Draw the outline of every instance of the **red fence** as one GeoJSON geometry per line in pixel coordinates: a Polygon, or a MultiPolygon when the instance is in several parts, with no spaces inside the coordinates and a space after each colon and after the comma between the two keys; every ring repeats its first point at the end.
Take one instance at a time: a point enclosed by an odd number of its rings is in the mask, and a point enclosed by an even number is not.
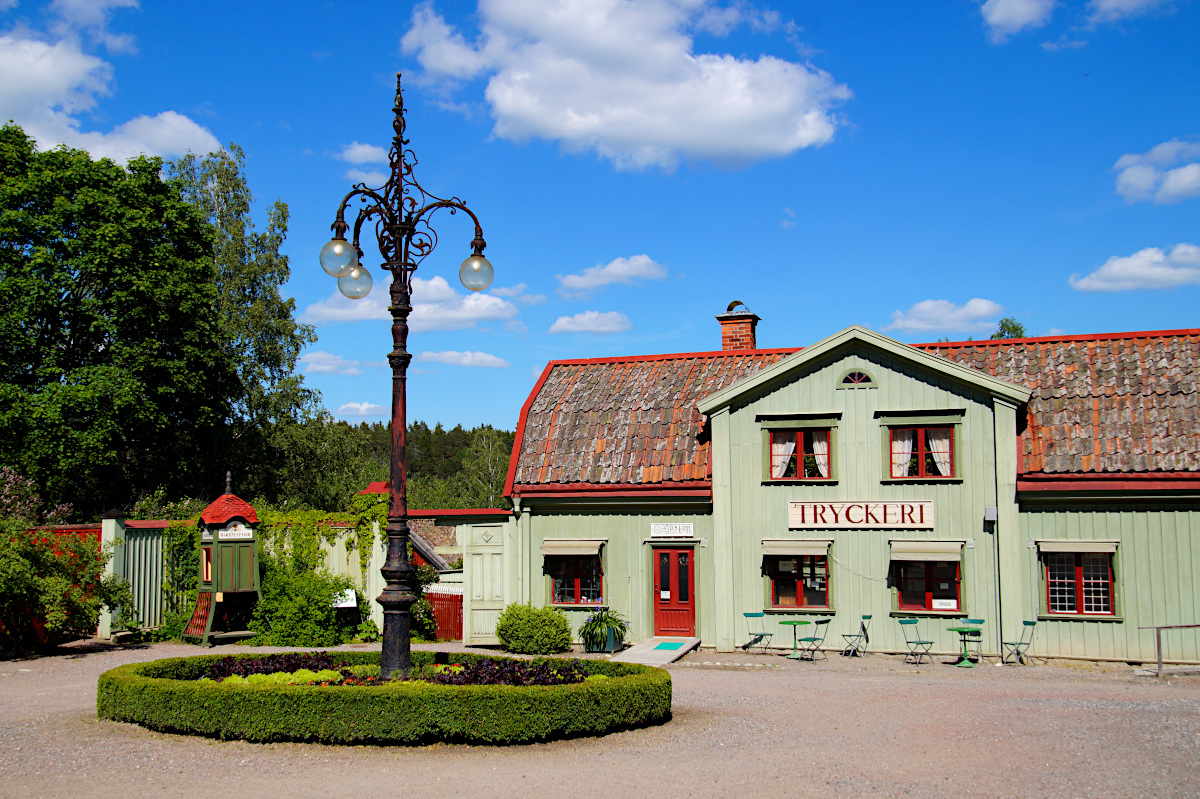
{"type": "Polygon", "coordinates": [[[427,591],[425,595],[432,605],[436,626],[436,638],[440,641],[461,641],[463,636],[463,598],[461,593],[446,593],[427,591]]]}

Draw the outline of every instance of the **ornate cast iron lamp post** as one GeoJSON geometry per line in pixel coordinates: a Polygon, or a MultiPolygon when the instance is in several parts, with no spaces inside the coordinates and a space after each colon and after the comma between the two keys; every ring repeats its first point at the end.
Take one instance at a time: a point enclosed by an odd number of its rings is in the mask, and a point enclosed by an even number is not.
{"type": "Polygon", "coordinates": [[[459,275],[464,287],[477,292],[490,286],[494,269],[482,253],[486,245],[478,219],[457,196],[444,199],[428,193],[412,176],[417,160],[407,144],[400,72],[397,75],[392,144],[389,155],[390,177],[380,190],[357,184],[340,203],[332,229],[335,235],[320,251],[321,267],[338,280],[339,290],[350,299],[363,299],[371,290],[372,278],[360,261],[359,234],[365,222],[374,222],[378,247],[384,261],[382,268],[393,273],[390,289],[393,348],[388,357],[393,372],[391,429],[390,502],[386,532],[388,541],[387,558],[381,572],[387,583],[377,600],[384,608],[381,675],[385,680],[398,670],[407,677],[410,670],[411,605],[416,601],[414,571],[408,557],[409,532],[406,487],[406,370],[412,356],[406,349],[412,273],[437,244],[438,236],[427,220],[434,211],[447,207],[452,215],[461,209],[476,223],[471,255],[461,264],[459,275]],[[345,238],[349,227],[344,218],[347,207],[356,197],[360,204],[350,242],[345,238]]]}

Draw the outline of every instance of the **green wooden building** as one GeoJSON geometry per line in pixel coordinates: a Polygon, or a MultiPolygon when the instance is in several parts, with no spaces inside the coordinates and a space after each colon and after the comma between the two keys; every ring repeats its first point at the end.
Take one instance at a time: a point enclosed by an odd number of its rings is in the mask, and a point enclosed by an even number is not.
{"type": "MultiPolygon", "coordinates": [[[[802,349],[757,349],[756,316],[744,311],[722,314],[722,351],[550,362],[521,411],[506,490],[515,512],[460,526],[464,550],[464,640],[491,643],[498,613],[512,601],[562,607],[577,625],[597,604],[612,607],[631,619],[633,640],[659,635],[691,635],[724,652],[747,642],[746,612],[764,612],[776,646],[791,646],[790,621],[829,618],[827,647],[835,650],[869,613],[873,651],[904,650],[899,618],[914,616],[936,652],[953,652],[959,638],[948,630],[965,617],[985,619],[983,652],[998,654],[1001,640],[1017,640],[1024,620],[1036,621],[1035,655],[1144,662],[1154,660],[1154,632],[1146,626],[1200,623],[1200,474],[1200,330],[907,345],[854,326],[802,349]]],[[[1166,634],[1167,661],[1200,661],[1200,634],[1185,629],[1166,634]]]]}

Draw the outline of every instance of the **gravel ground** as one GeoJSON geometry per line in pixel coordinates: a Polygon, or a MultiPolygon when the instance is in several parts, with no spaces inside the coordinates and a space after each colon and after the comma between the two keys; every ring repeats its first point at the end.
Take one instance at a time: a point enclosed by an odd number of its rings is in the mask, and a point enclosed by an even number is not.
{"type": "Polygon", "coordinates": [[[1132,667],[1059,662],[1036,668],[953,668],[940,662],[913,667],[890,655],[800,664],[774,655],[693,653],[669,668],[674,682],[674,718],[666,725],[600,737],[522,746],[335,747],[306,744],[252,744],[155,733],[133,725],[99,721],[94,713],[97,675],[120,664],[200,652],[196,647],[167,644],[122,648],[85,642],[48,657],[0,662],[0,796],[256,795],[261,796],[393,795],[558,796],[576,794],[653,792],[657,796],[715,796],[741,792],[764,795],[999,796],[1103,797],[1200,796],[1200,676],[1159,681],[1134,675],[1132,667]]]}

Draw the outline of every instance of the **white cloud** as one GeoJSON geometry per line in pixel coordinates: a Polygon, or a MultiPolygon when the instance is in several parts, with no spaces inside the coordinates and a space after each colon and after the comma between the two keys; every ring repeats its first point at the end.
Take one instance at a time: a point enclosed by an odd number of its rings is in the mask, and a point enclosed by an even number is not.
{"type": "MultiPolygon", "coordinates": [[[[114,73],[111,64],[82,50],[78,35],[65,35],[56,40],[23,28],[0,34],[0,119],[12,119],[37,141],[39,147],[47,149],[61,143],[88,150],[93,157],[109,157],[121,163],[141,153],[171,157],[190,151],[204,153],[219,149],[220,145],[212,133],[186,116],[170,110],[152,116],[142,115],[118,125],[108,133],[81,130],[80,116],[96,110],[99,97],[111,94],[114,73]]],[[[68,11],[81,13],[88,5],[76,2],[63,4],[68,11]]],[[[100,11],[114,3],[100,3],[100,11]]]]}
{"type": "Polygon", "coordinates": [[[384,163],[388,162],[388,151],[381,147],[355,141],[345,146],[335,157],[348,163],[361,165],[361,164],[384,163]]]}
{"type": "Polygon", "coordinates": [[[559,333],[582,332],[602,334],[615,333],[631,329],[632,325],[629,319],[622,313],[613,311],[609,312],[587,311],[571,316],[560,316],[549,329],[549,333],[559,333]]]}
{"type": "MultiPolygon", "coordinates": [[[[452,330],[474,327],[478,322],[510,319],[518,315],[519,309],[509,301],[484,293],[461,294],[454,290],[443,277],[436,275],[428,280],[413,278],[412,303],[413,309],[409,317],[410,332],[425,332],[433,330],[452,330]]],[[[300,321],[313,324],[374,320],[391,320],[389,291],[390,275],[380,270],[375,270],[372,275],[375,281],[369,295],[361,300],[349,300],[335,290],[327,299],[308,305],[299,316],[300,321]]]]}
{"type": "Polygon", "coordinates": [[[667,278],[667,269],[643,254],[627,258],[619,257],[605,265],[597,265],[586,269],[579,273],[556,276],[560,283],[558,294],[565,298],[584,298],[596,289],[615,283],[633,285],[642,280],[661,280],[667,278]]]}
{"type": "Polygon", "coordinates": [[[51,31],[60,36],[70,36],[81,31],[113,53],[128,53],[137,51],[133,37],[126,34],[114,34],[108,30],[108,23],[111,11],[117,8],[139,8],[138,0],[55,0],[49,7],[59,17],[50,26],[51,31]]]}
{"type": "Polygon", "coordinates": [[[369,170],[362,170],[355,168],[351,168],[346,171],[345,178],[353,183],[364,183],[371,187],[377,187],[383,185],[388,179],[389,175],[381,171],[369,170]]]}
{"type": "Polygon", "coordinates": [[[796,223],[794,210],[789,207],[784,207],[782,210],[787,218],[780,221],[781,228],[785,229],[789,229],[795,226],[796,223]]]}
{"type": "Polygon", "coordinates": [[[1082,291],[1121,291],[1139,289],[1163,289],[1192,284],[1200,284],[1200,247],[1189,243],[1180,243],[1173,247],[1169,253],[1154,247],[1144,249],[1129,256],[1115,256],[1110,258],[1096,271],[1083,277],[1073,273],[1068,280],[1072,288],[1082,291]]]}
{"type": "Polygon", "coordinates": [[[1008,36],[1028,28],[1039,28],[1045,26],[1049,20],[1057,0],[987,0],[981,7],[981,13],[988,28],[989,38],[995,43],[1005,42],[1008,36]]]}
{"type": "Polygon", "coordinates": [[[1156,146],[1145,153],[1124,154],[1114,165],[1113,169],[1118,173],[1116,179],[1116,191],[1128,204],[1151,200],[1159,204],[1172,204],[1200,195],[1200,141],[1189,141],[1173,139],[1156,146]]]}
{"type": "Polygon", "coordinates": [[[1093,23],[1102,22],[1110,22],[1146,13],[1165,4],[1168,0],[1091,0],[1089,7],[1091,11],[1090,19],[1093,23]]]}
{"type": "Polygon", "coordinates": [[[526,305],[536,305],[546,301],[546,295],[542,294],[532,294],[528,292],[526,283],[519,283],[514,286],[508,287],[494,287],[489,289],[489,293],[495,296],[512,299],[516,302],[526,305]]]}
{"type": "Polygon", "coordinates": [[[478,351],[442,351],[438,352],[426,351],[417,355],[416,360],[424,362],[435,362],[467,367],[500,368],[509,367],[510,363],[497,356],[478,351]]]}
{"type": "Polygon", "coordinates": [[[762,30],[779,24],[777,15],[722,10],[714,0],[479,0],[480,37],[471,43],[443,20],[429,1],[417,6],[402,42],[403,53],[416,56],[428,79],[450,81],[486,76],[485,98],[495,122],[494,134],[517,142],[535,138],[559,141],[568,152],[594,151],[621,169],[672,168],[685,159],[737,164],[790,155],[800,149],[829,143],[842,122],[834,108],[853,95],[848,88],[814,66],[764,55],[752,60],[730,54],[694,52],[693,34],[699,31],[725,33],[744,21],[762,30]]]}
{"type": "Polygon", "coordinates": [[[386,416],[389,412],[387,407],[367,402],[351,402],[343,405],[337,409],[336,414],[340,416],[371,417],[375,417],[386,416]]]}
{"type": "Polygon", "coordinates": [[[898,330],[909,333],[935,331],[985,331],[994,328],[1003,310],[1002,306],[988,299],[974,298],[961,306],[946,300],[929,299],[916,303],[906,311],[893,311],[891,323],[882,329],[886,330],[898,330]]]}
{"type": "Polygon", "coordinates": [[[359,362],[345,359],[338,355],[323,351],[314,351],[300,356],[297,360],[303,365],[305,374],[323,374],[356,375],[362,372],[359,362]]]}
{"type": "Polygon", "coordinates": [[[1066,334],[1065,329],[1060,328],[1056,327],[1052,327],[1048,330],[1046,335],[1051,336],[1061,336],[1066,334]]]}

